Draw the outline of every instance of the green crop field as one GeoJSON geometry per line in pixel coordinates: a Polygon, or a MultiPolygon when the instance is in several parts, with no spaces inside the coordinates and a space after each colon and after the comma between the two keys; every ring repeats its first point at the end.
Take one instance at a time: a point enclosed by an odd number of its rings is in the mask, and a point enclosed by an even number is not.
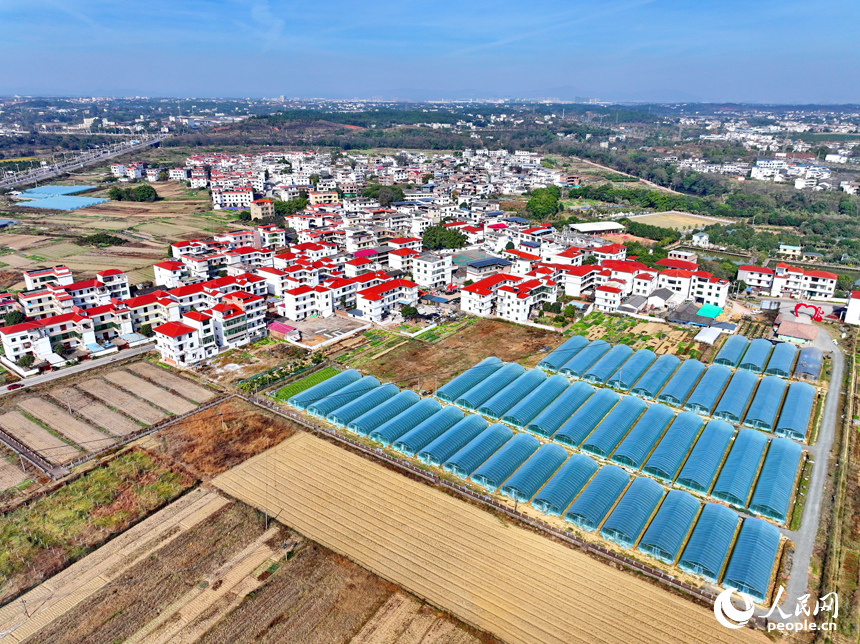
{"type": "Polygon", "coordinates": [[[292,383],[278,390],[276,397],[278,400],[285,401],[297,394],[338,374],[340,372],[332,367],[327,367],[308,376],[292,383]]]}

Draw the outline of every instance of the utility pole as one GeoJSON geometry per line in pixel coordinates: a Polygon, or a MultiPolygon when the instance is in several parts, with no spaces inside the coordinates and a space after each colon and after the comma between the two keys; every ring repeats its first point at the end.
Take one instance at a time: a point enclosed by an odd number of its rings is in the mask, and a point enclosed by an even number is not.
{"type": "Polygon", "coordinates": [[[69,398],[69,394],[68,389],[64,390],[64,391],[67,403],[69,415],[72,416],[72,412],[70,403],[69,398]]]}

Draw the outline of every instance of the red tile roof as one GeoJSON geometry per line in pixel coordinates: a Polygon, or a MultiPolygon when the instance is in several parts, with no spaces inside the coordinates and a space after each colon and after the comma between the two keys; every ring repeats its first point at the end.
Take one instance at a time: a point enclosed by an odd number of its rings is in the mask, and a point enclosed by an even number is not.
{"type": "Polygon", "coordinates": [[[739,265],[739,271],[745,271],[772,275],[776,272],[774,270],[766,267],[762,267],[750,265],[739,265]]]}
{"type": "Polygon", "coordinates": [[[168,322],[153,328],[153,331],[169,337],[180,337],[187,334],[195,332],[195,328],[179,322],[168,322]]]}

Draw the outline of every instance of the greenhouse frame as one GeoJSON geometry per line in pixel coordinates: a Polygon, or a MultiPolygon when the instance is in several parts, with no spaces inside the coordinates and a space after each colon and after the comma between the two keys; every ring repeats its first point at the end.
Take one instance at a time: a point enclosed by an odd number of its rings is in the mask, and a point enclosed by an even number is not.
{"type": "Polygon", "coordinates": [[[768,439],[766,435],[756,430],[747,428],[741,428],[736,436],[729,454],[722,468],[712,491],[711,496],[741,509],[745,508],[751,492],[764,453],[768,443],[768,439]]]}
{"type": "Polygon", "coordinates": [[[785,378],[790,378],[798,354],[798,350],[796,346],[787,342],[780,342],[775,345],[772,353],[763,374],[778,376],[785,378]]]}
{"type": "Polygon", "coordinates": [[[769,340],[762,338],[758,338],[751,341],[740,363],[738,368],[760,374],[763,372],[773,349],[773,345],[769,340]]]}
{"type": "Polygon", "coordinates": [[[681,570],[699,576],[712,583],[717,584],[740,518],[733,510],[725,506],[714,503],[705,503],[678,564],[681,570]]]}
{"type": "Polygon", "coordinates": [[[489,491],[494,492],[518,469],[539,449],[540,443],[536,437],[526,433],[518,433],[506,443],[471,475],[471,480],[489,491]]]}
{"type": "Polygon", "coordinates": [[[384,423],[398,415],[417,403],[421,400],[420,396],[411,390],[402,390],[401,392],[381,405],[348,423],[347,430],[362,436],[366,436],[371,432],[384,423]]]}
{"type": "Polygon", "coordinates": [[[572,384],[560,395],[542,411],[538,415],[535,419],[528,424],[525,429],[530,432],[543,437],[548,437],[555,433],[567,419],[589,399],[594,392],[594,388],[586,383],[579,381],[572,384]]]}
{"type": "Polygon", "coordinates": [[[674,418],[674,413],[671,408],[660,404],[651,404],[621,443],[611,457],[610,461],[638,470],[663,435],[674,418]]]}
{"type": "Polygon", "coordinates": [[[442,408],[440,412],[434,414],[405,433],[393,443],[393,449],[411,457],[428,444],[443,434],[458,423],[464,419],[464,413],[456,407],[450,405],[442,408]]]}
{"type": "Polygon", "coordinates": [[[627,434],[646,409],[648,405],[644,400],[630,396],[625,396],[607,415],[581,446],[582,451],[590,453],[602,458],[608,458],[610,454],[627,434]]]}
{"type": "Polygon", "coordinates": [[[348,423],[378,406],[398,394],[400,390],[396,385],[389,383],[375,388],[356,399],[346,404],[330,413],[326,416],[326,420],[331,423],[340,428],[344,428],[348,423]]]}
{"type": "Polygon", "coordinates": [[[569,377],[576,378],[580,377],[605,354],[610,350],[611,346],[609,343],[603,340],[596,340],[580,351],[559,370],[561,374],[569,377]]]}
{"type": "Polygon", "coordinates": [[[630,357],[633,353],[633,349],[627,345],[620,344],[613,347],[591,367],[583,374],[581,379],[592,384],[604,384],[630,357]]]}
{"type": "Polygon", "coordinates": [[[555,441],[573,447],[578,447],[596,427],[600,422],[619,401],[621,396],[617,393],[609,389],[598,389],[561,427],[551,438],[555,441]]]}
{"type": "Polygon", "coordinates": [[[779,410],[780,410],[787,386],[786,381],[776,376],[766,376],[761,379],[755,395],[744,420],[744,426],[773,432],[779,410]]]}
{"type": "Polygon", "coordinates": [[[371,376],[366,376],[334,392],[311,403],[306,407],[305,411],[316,418],[323,419],[330,413],[359,398],[367,393],[367,392],[380,386],[379,380],[371,376]]]}
{"type": "Polygon", "coordinates": [[[738,366],[749,345],[749,341],[746,337],[739,335],[731,335],[725,342],[712,363],[735,368],[738,366]]]}
{"type": "Polygon", "coordinates": [[[482,417],[474,414],[469,414],[440,436],[429,443],[418,452],[418,459],[423,463],[437,467],[442,467],[443,463],[487,429],[489,425],[482,417]]]}
{"type": "Polygon", "coordinates": [[[630,394],[643,398],[653,400],[657,395],[678,367],[681,361],[678,357],[671,354],[665,354],[657,358],[657,359],[640,379],[635,384],[630,390],[630,394]]]}
{"type": "Polygon", "coordinates": [[[564,514],[564,519],[587,532],[591,532],[597,529],[630,482],[630,477],[622,468],[612,465],[606,465],[600,469],[564,514]]]}
{"type": "Polygon", "coordinates": [[[556,374],[562,366],[589,344],[589,341],[583,336],[573,336],[554,350],[545,358],[538,363],[537,367],[556,374]]]}
{"type": "Polygon", "coordinates": [[[716,418],[722,419],[735,424],[739,424],[744,415],[757,386],[758,382],[757,376],[751,372],[738,370],[733,375],[718,403],[712,415],[716,418]]]}
{"type": "Polygon", "coordinates": [[[519,502],[528,502],[564,463],[568,457],[567,451],[560,446],[552,443],[547,443],[540,447],[505,483],[500,489],[500,493],[519,502]]]}
{"type": "Polygon", "coordinates": [[[731,444],[735,431],[732,425],[716,418],[707,423],[675,482],[678,486],[707,495],[711,488],[728,449],[731,444]]]}
{"type": "Polygon", "coordinates": [[[368,436],[371,440],[378,442],[387,447],[415,426],[423,422],[441,410],[441,403],[431,398],[424,398],[401,413],[373,430],[368,436]]]}
{"type": "Polygon", "coordinates": [[[794,439],[800,441],[805,439],[813,412],[816,395],[816,387],[804,382],[794,382],[789,384],[785,399],[774,431],[775,435],[794,439]]]}
{"type": "Polygon", "coordinates": [[[732,369],[723,365],[710,365],[683,406],[684,410],[710,416],[714,409],[732,375],[732,369]]]}
{"type": "Polygon", "coordinates": [[[308,405],[313,403],[362,378],[359,371],[353,369],[349,369],[333,376],[309,388],[290,397],[287,402],[288,406],[301,410],[305,410],[308,405]]]}
{"type": "Polygon", "coordinates": [[[538,511],[550,516],[560,516],[592,478],[598,470],[598,465],[593,459],[582,454],[573,454],[537,493],[530,503],[538,511]]]}
{"type": "Polygon", "coordinates": [[[651,366],[657,358],[656,354],[649,349],[641,349],[633,354],[606,382],[607,385],[617,390],[624,391],[628,391],[651,366]]]}
{"type": "Polygon", "coordinates": [[[660,392],[655,401],[677,407],[682,406],[706,370],[706,366],[698,360],[692,359],[687,359],[681,365],[669,381],[660,392]]]}
{"type": "Polygon", "coordinates": [[[455,454],[443,464],[443,469],[454,474],[462,479],[466,479],[481,465],[513,437],[513,431],[503,425],[497,423],[490,426],[455,454]]]}
{"type": "Polygon", "coordinates": [[[526,372],[478,407],[477,412],[494,420],[498,420],[510,409],[547,379],[546,373],[538,369],[533,369],[526,372]]]}
{"type": "Polygon", "coordinates": [[[823,363],[824,355],[822,351],[816,347],[808,346],[800,349],[797,362],[794,369],[794,377],[806,380],[819,380],[823,363]]]}
{"type": "Polygon", "coordinates": [[[555,374],[545,379],[539,386],[509,409],[502,418],[503,422],[510,424],[521,430],[540,413],[544,410],[569,387],[570,383],[563,375],[555,374]]]}
{"type": "Polygon", "coordinates": [[[723,579],[723,587],[748,595],[759,603],[765,602],[768,594],[775,560],[779,550],[780,534],[779,529],[761,519],[749,518],[744,521],[739,533],[723,579]]]}
{"type": "Polygon", "coordinates": [[[643,477],[636,477],[611,512],[600,531],[601,536],[625,549],[633,546],[641,535],[652,514],[662,500],[665,491],[663,487],[651,479],[643,477]]]}
{"type": "Polygon", "coordinates": [[[771,442],[750,503],[749,511],[769,518],[781,523],[786,521],[791,498],[794,493],[798,467],[802,456],[802,447],[794,441],[784,438],[774,438],[771,442]]]}
{"type": "Polygon", "coordinates": [[[453,403],[460,397],[468,391],[503,367],[504,363],[498,357],[487,357],[476,365],[468,369],[438,389],[435,396],[439,400],[444,402],[453,403]]]}
{"type": "Polygon", "coordinates": [[[701,507],[700,501],[687,492],[679,490],[670,490],[640,541],[638,546],[638,550],[664,563],[671,565],[677,559],[682,545],[690,532],[701,507]]]}
{"type": "Polygon", "coordinates": [[[505,365],[490,376],[477,384],[456,400],[456,405],[469,411],[473,411],[526,372],[525,368],[518,364],[513,362],[505,365]]]}
{"type": "Polygon", "coordinates": [[[662,439],[646,462],[643,468],[643,472],[665,481],[670,481],[674,480],[691,447],[696,440],[704,423],[702,418],[691,412],[681,412],[674,420],[662,439]]]}

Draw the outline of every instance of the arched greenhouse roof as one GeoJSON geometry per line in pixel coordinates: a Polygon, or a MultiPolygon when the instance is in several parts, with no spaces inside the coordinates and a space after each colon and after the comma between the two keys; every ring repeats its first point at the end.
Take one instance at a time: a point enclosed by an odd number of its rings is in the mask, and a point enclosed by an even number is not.
{"type": "Polygon", "coordinates": [[[614,542],[623,548],[629,548],[633,546],[645,528],[652,514],[663,498],[664,488],[653,480],[643,477],[635,478],[604,523],[599,534],[606,539],[614,542]]]}
{"type": "Polygon", "coordinates": [[[711,415],[717,403],[732,375],[732,370],[728,367],[721,365],[710,365],[683,406],[685,410],[705,415],[711,415]]]}
{"type": "Polygon", "coordinates": [[[403,390],[392,398],[348,423],[347,429],[362,436],[366,436],[378,427],[419,402],[421,396],[410,390],[403,390]]]}
{"type": "Polygon", "coordinates": [[[610,350],[610,344],[603,340],[596,340],[580,351],[559,370],[559,373],[570,377],[579,378],[594,364],[605,354],[610,350]]]}
{"type": "Polygon", "coordinates": [[[560,395],[533,420],[526,427],[527,431],[544,437],[548,437],[555,433],[559,428],[594,392],[594,388],[586,383],[580,381],[574,383],[560,395]]]}
{"type": "Polygon", "coordinates": [[[592,433],[582,444],[581,449],[585,452],[591,453],[602,458],[607,458],[627,434],[648,406],[643,399],[630,396],[625,396],[606,416],[592,433]]]}
{"type": "Polygon", "coordinates": [[[620,399],[620,395],[608,389],[599,389],[570,417],[552,437],[554,441],[573,447],[578,447],[620,399]]]}
{"type": "Polygon", "coordinates": [[[709,492],[734,435],[734,428],[727,422],[716,419],[708,422],[683,467],[675,483],[679,486],[704,494],[709,492]]]}
{"type": "Polygon", "coordinates": [[[418,452],[418,459],[425,464],[441,467],[443,463],[489,427],[487,421],[474,413],[466,416],[440,436],[429,443],[418,452]]]}
{"type": "Polygon", "coordinates": [[[633,349],[627,345],[620,344],[613,347],[582,375],[582,380],[594,384],[603,384],[615,373],[618,368],[622,366],[633,353],[633,349]]]}
{"type": "Polygon", "coordinates": [[[438,389],[435,397],[442,401],[452,403],[476,385],[484,380],[503,367],[504,363],[498,357],[488,357],[476,365],[468,369],[438,389]]]}
{"type": "Polygon", "coordinates": [[[387,447],[410,430],[440,411],[441,407],[439,402],[431,398],[424,398],[397,416],[387,421],[369,434],[369,438],[387,447]]]}
{"type": "Polygon", "coordinates": [[[463,479],[467,478],[503,445],[511,439],[513,431],[503,425],[497,423],[490,426],[445,462],[443,466],[444,470],[450,472],[463,479]]]}
{"type": "Polygon", "coordinates": [[[349,369],[323,381],[289,398],[288,405],[299,410],[304,410],[308,405],[313,403],[360,379],[361,375],[356,369],[349,369]]]}
{"type": "Polygon", "coordinates": [[[536,388],[518,402],[502,416],[502,421],[522,429],[540,413],[544,410],[560,395],[569,387],[569,380],[560,374],[555,374],[546,379],[536,388]]]}
{"type": "Polygon", "coordinates": [[[634,353],[606,382],[607,385],[618,390],[625,391],[629,390],[650,367],[657,358],[656,354],[649,349],[642,349],[634,353]]]}
{"type": "Polygon", "coordinates": [[[701,505],[697,499],[687,492],[679,490],[670,490],[639,543],[638,550],[670,565],[675,561],[686,538],[699,512],[701,505]]]}
{"type": "Polygon", "coordinates": [[[823,352],[816,347],[809,346],[800,349],[798,359],[794,371],[794,377],[810,380],[819,380],[823,362],[823,352]]]}
{"type": "Polygon", "coordinates": [[[519,468],[539,449],[540,443],[537,438],[526,433],[519,433],[513,437],[471,475],[471,480],[480,485],[489,491],[494,492],[519,468]]]}
{"type": "Polygon", "coordinates": [[[629,391],[634,395],[647,399],[654,399],[678,367],[681,361],[678,357],[670,354],[665,354],[658,357],[652,365],[640,379],[635,384],[629,391]]]}
{"type": "Polygon", "coordinates": [[[604,519],[630,482],[630,478],[624,470],[614,465],[607,465],[601,468],[564,514],[564,519],[585,531],[590,532],[596,529],[604,519]]]}
{"type": "Polygon", "coordinates": [[[521,376],[526,370],[518,363],[509,363],[470,389],[456,400],[457,405],[467,410],[474,411],[481,405],[509,384],[521,376]]]}
{"type": "Polygon", "coordinates": [[[758,603],[763,603],[767,597],[775,561],[779,549],[780,535],[778,528],[760,519],[750,518],[744,520],[739,533],[723,579],[723,587],[732,589],[750,596],[758,603]]]}
{"type": "Polygon", "coordinates": [[[775,345],[764,371],[765,375],[772,375],[787,378],[791,376],[794,364],[798,354],[798,348],[789,342],[782,342],[775,345]]]}
{"type": "Polygon", "coordinates": [[[643,467],[643,472],[666,481],[674,480],[691,447],[698,436],[704,422],[702,418],[691,412],[682,412],[675,419],[643,467]]]}
{"type": "Polygon", "coordinates": [[[674,413],[669,407],[659,404],[652,404],[645,412],[612,455],[611,460],[627,467],[639,469],[646,458],[663,435],[667,428],[674,418],[674,413]]]}
{"type": "Polygon", "coordinates": [[[776,435],[802,441],[806,436],[815,403],[816,389],[812,385],[802,382],[794,382],[789,385],[779,418],[774,431],[776,435]]]}
{"type": "Polygon", "coordinates": [[[726,341],[718,353],[714,360],[714,364],[720,364],[734,368],[738,366],[749,345],[749,341],[746,337],[739,335],[731,335],[726,341]]]}
{"type": "Polygon", "coordinates": [[[703,508],[678,564],[679,568],[688,573],[701,577],[710,582],[716,584],[719,578],[740,519],[736,513],[727,507],[714,503],[706,503],[703,508]]]}
{"type": "Polygon", "coordinates": [[[713,416],[738,425],[742,419],[758,383],[758,379],[756,375],[748,371],[735,371],[728,385],[716,406],[713,416]]]}
{"type": "Polygon", "coordinates": [[[556,373],[565,363],[569,361],[586,346],[590,343],[584,336],[573,336],[550,353],[549,355],[539,362],[537,366],[552,373],[556,373]]]}
{"type": "Polygon", "coordinates": [[[323,419],[330,413],[359,398],[371,390],[381,386],[377,378],[370,376],[366,376],[324,397],[318,399],[306,407],[306,411],[317,418],[323,419]]]}
{"type": "Polygon", "coordinates": [[[477,412],[494,420],[499,419],[512,407],[535,389],[548,378],[546,373],[538,369],[531,369],[509,384],[480,406],[477,412]]]}
{"type": "Polygon", "coordinates": [[[505,483],[500,489],[500,493],[520,502],[528,502],[549,479],[567,459],[568,455],[567,451],[559,445],[548,443],[540,447],[505,483]]]}
{"type": "Polygon", "coordinates": [[[677,407],[682,405],[690,394],[702,376],[706,369],[705,365],[699,361],[694,359],[689,359],[684,361],[669,381],[660,392],[656,399],[659,402],[677,407]]]}
{"type": "Polygon", "coordinates": [[[410,457],[414,455],[432,441],[440,436],[464,418],[463,412],[454,406],[446,406],[439,412],[431,416],[405,433],[392,444],[394,449],[410,457]]]}
{"type": "Polygon", "coordinates": [[[598,465],[593,459],[582,454],[574,454],[566,461],[532,499],[531,504],[537,510],[545,514],[559,517],[598,470],[598,465]]]}
{"type": "Polygon", "coordinates": [[[776,376],[766,376],[761,379],[755,395],[744,420],[745,426],[768,431],[773,431],[786,389],[787,385],[786,381],[776,376]]]}
{"type": "Polygon", "coordinates": [[[801,446],[793,441],[785,438],[774,438],[771,442],[759,475],[755,489],[750,504],[749,510],[754,513],[759,514],[782,523],[786,521],[791,497],[795,490],[795,481],[802,454],[801,446]]]}
{"type": "Polygon", "coordinates": [[[747,428],[741,428],[738,433],[713,488],[711,495],[715,498],[740,508],[745,508],[766,447],[768,442],[767,436],[761,432],[747,428]]]}
{"type": "Polygon", "coordinates": [[[389,383],[382,386],[374,388],[351,402],[346,404],[330,413],[326,416],[326,420],[338,427],[345,427],[348,423],[378,406],[398,394],[400,390],[396,385],[389,383]]]}
{"type": "Polygon", "coordinates": [[[758,374],[762,373],[773,349],[773,344],[768,340],[763,338],[759,338],[751,341],[740,363],[739,368],[758,374]]]}

